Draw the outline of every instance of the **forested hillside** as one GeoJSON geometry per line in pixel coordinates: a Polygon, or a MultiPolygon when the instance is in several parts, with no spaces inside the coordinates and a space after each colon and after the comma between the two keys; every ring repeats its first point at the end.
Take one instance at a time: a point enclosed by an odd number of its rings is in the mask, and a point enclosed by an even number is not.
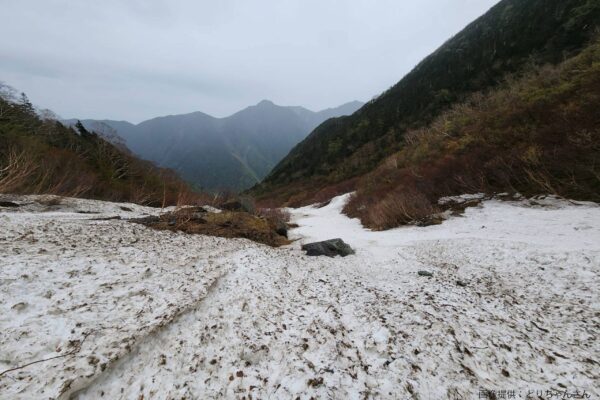
{"type": "Polygon", "coordinates": [[[534,65],[555,64],[577,53],[597,31],[600,18],[600,0],[503,0],[426,58],[399,82],[351,116],[330,120],[320,126],[293,150],[253,192],[261,198],[280,203],[297,204],[326,199],[335,194],[354,189],[358,178],[377,167],[385,158],[402,149],[406,132],[426,126],[445,111],[466,100],[475,93],[491,89],[503,82],[508,75],[519,76],[534,65]]]}
{"type": "Polygon", "coordinates": [[[74,128],[68,128],[53,119],[44,119],[39,116],[30,102],[24,96],[19,100],[11,99],[0,95],[0,192],[20,194],[50,194],[117,201],[123,201],[156,206],[176,204],[181,201],[190,201],[198,195],[191,192],[190,188],[171,171],[155,167],[149,162],[140,160],[79,124],[74,128]]]}
{"type": "Polygon", "coordinates": [[[529,196],[553,194],[572,199],[600,202],[600,77],[600,41],[595,41],[580,54],[556,66],[548,65],[531,69],[518,79],[509,80],[496,89],[487,93],[478,93],[439,116],[428,127],[411,130],[405,134],[400,151],[389,157],[377,168],[356,181],[356,193],[345,207],[346,214],[360,218],[365,225],[379,230],[411,222],[432,223],[432,216],[445,208],[437,202],[441,197],[456,196],[466,193],[518,193],[529,196]]]}

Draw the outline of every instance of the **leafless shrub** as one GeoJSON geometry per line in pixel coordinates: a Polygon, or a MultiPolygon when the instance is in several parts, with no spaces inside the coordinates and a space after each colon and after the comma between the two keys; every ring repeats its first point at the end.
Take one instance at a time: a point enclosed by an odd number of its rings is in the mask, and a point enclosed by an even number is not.
{"type": "Polygon", "coordinates": [[[38,168],[33,160],[28,155],[25,151],[19,151],[16,149],[10,149],[5,153],[4,157],[0,158],[0,192],[4,193],[8,193],[16,191],[21,187],[25,185],[28,179],[35,173],[38,168]]]}
{"type": "Polygon", "coordinates": [[[272,220],[276,221],[280,221],[285,223],[289,222],[291,218],[291,214],[286,210],[279,208],[259,208],[257,214],[261,217],[272,220]]]}
{"type": "Polygon", "coordinates": [[[367,223],[367,225],[376,229],[388,229],[400,225],[421,220],[430,216],[438,211],[431,203],[424,194],[414,189],[406,189],[404,190],[398,190],[386,196],[383,200],[368,208],[364,219],[367,223]]]}

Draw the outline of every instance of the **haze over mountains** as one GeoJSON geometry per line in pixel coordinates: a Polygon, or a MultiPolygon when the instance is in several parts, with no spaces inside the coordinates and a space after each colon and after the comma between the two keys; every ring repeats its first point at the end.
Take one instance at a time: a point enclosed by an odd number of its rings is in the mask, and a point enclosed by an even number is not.
{"type": "MultiPolygon", "coordinates": [[[[279,106],[267,99],[227,117],[216,118],[201,112],[160,117],[144,121],[136,125],[125,121],[101,120],[81,120],[85,127],[109,137],[110,141],[118,145],[118,137],[123,138],[127,147],[139,157],[155,162],[158,166],[172,168],[183,178],[197,187],[207,190],[216,189],[242,190],[250,187],[261,181],[269,172],[295,145],[301,141],[315,128],[328,119],[354,113],[364,104],[356,101],[316,112],[297,106],[279,106]]],[[[69,124],[74,124],[77,120],[65,120],[69,124]]]]}

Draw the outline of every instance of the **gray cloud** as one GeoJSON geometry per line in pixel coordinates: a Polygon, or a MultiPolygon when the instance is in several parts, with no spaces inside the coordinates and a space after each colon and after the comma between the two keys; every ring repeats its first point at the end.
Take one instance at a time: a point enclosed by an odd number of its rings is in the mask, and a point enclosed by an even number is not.
{"type": "Polygon", "coordinates": [[[0,28],[0,79],[26,92],[35,104],[50,108],[65,117],[126,119],[136,122],[154,116],[200,110],[218,116],[224,116],[265,98],[284,105],[302,105],[315,110],[356,99],[367,100],[394,84],[421,59],[493,5],[497,0],[423,0],[416,2],[393,0],[224,0],[220,1],[180,0],[22,0],[0,0],[3,18],[0,28]]]}

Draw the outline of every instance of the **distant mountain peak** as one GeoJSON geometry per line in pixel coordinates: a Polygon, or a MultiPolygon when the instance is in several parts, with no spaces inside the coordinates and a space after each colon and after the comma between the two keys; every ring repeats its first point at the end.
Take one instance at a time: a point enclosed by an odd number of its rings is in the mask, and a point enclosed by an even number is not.
{"type": "Polygon", "coordinates": [[[257,105],[257,106],[261,107],[270,106],[268,107],[276,106],[273,102],[267,99],[262,99],[257,105]]]}
{"type": "Polygon", "coordinates": [[[314,112],[299,106],[280,106],[266,99],[226,117],[216,118],[201,112],[157,117],[134,125],[116,121],[104,120],[100,121],[82,120],[83,125],[93,130],[101,122],[117,131],[127,142],[128,147],[136,154],[159,165],[173,169],[189,182],[208,190],[225,188],[239,190],[253,186],[299,142],[305,138],[313,129],[327,119],[338,116],[351,114],[356,108],[334,108],[319,112],[314,112]]]}

